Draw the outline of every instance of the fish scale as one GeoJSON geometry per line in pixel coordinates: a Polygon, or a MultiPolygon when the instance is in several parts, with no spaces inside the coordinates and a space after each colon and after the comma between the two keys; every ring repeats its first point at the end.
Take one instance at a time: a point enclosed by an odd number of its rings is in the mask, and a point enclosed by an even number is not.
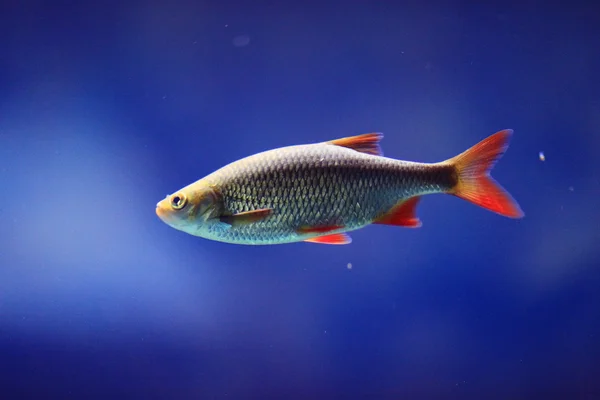
{"type": "Polygon", "coordinates": [[[418,194],[446,190],[445,186],[435,183],[436,170],[444,169],[430,164],[406,162],[362,153],[340,146],[321,143],[309,145],[293,146],[256,154],[228,165],[203,179],[219,188],[226,214],[233,214],[267,208],[273,209],[273,214],[262,221],[233,229],[215,225],[212,231],[220,240],[253,243],[265,243],[297,240],[299,228],[303,226],[315,227],[337,225],[344,226],[344,231],[354,230],[369,224],[378,216],[384,213],[401,199],[418,194]]]}

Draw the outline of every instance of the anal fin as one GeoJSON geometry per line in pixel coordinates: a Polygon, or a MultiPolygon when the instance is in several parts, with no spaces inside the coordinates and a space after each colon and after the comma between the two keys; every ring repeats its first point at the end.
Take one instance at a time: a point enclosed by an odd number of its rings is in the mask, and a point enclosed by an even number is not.
{"type": "Polygon", "coordinates": [[[418,228],[422,226],[422,223],[416,215],[416,207],[420,200],[421,196],[416,196],[400,202],[389,211],[374,221],[372,222],[375,224],[391,225],[414,228],[418,228]]]}

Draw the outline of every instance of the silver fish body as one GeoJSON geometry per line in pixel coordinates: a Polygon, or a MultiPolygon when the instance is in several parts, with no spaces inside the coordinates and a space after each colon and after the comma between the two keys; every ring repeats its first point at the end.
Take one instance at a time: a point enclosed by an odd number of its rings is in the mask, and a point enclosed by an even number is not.
{"type": "Polygon", "coordinates": [[[325,143],[285,147],[260,153],[232,163],[203,178],[201,183],[217,188],[223,203],[224,214],[235,214],[262,209],[272,209],[273,213],[264,219],[255,223],[232,227],[225,224],[211,224],[206,231],[202,228],[197,234],[221,241],[242,244],[270,244],[294,242],[318,235],[301,231],[305,227],[343,227],[328,232],[332,233],[350,231],[364,227],[385,213],[402,199],[420,195],[444,191],[452,185],[450,167],[395,160],[390,158],[362,153],[348,148],[325,143]]]}
{"type": "Polygon", "coordinates": [[[489,170],[506,149],[511,131],[500,131],[455,158],[438,163],[421,163],[398,160],[382,156],[378,146],[381,134],[368,134],[321,143],[284,147],[259,153],[231,163],[180,190],[157,204],[157,213],[161,219],[175,228],[200,237],[230,243],[255,245],[311,241],[334,244],[348,243],[350,238],[342,233],[361,228],[372,223],[417,227],[421,224],[414,214],[416,202],[423,195],[437,193],[450,193],[506,216],[518,218],[523,214],[514,201],[489,175],[489,170]]]}

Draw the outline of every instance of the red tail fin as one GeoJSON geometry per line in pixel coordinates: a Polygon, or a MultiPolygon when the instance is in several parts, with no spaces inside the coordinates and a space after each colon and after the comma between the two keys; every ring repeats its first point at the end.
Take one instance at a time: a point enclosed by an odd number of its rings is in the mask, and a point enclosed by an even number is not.
{"type": "Polygon", "coordinates": [[[507,149],[509,141],[513,131],[508,129],[496,133],[483,140],[466,151],[446,161],[446,163],[454,165],[457,175],[457,184],[448,192],[481,207],[510,218],[521,218],[524,214],[515,200],[490,175],[490,171],[507,149]]]}

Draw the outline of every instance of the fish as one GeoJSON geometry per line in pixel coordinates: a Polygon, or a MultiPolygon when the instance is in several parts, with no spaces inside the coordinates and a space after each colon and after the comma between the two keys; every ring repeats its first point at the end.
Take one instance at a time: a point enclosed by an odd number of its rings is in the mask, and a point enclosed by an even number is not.
{"type": "Polygon", "coordinates": [[[380,143],[384,135],[378,132],[356,135],[323,142],[282,147],[262,152],[237,160],[178,190],[157,203],[156,214],[165,223],[171,227],[189,234],[211,240],[242,245],[267,245],[302,242],[336,245],[350,244],[352,240],[348,232],[373,224],[415,228],[421,227],[422,223],[417,214],[417,206],[423,196],[437,193],[450,194],[502,216],[515,219],[522,218],[524,214],[518,203],[489,173],[507,149],[514,130],[506,129],[492,134],[462,153],[441,162],[427,163],[400,160],[384,156],[380,143]]]}

